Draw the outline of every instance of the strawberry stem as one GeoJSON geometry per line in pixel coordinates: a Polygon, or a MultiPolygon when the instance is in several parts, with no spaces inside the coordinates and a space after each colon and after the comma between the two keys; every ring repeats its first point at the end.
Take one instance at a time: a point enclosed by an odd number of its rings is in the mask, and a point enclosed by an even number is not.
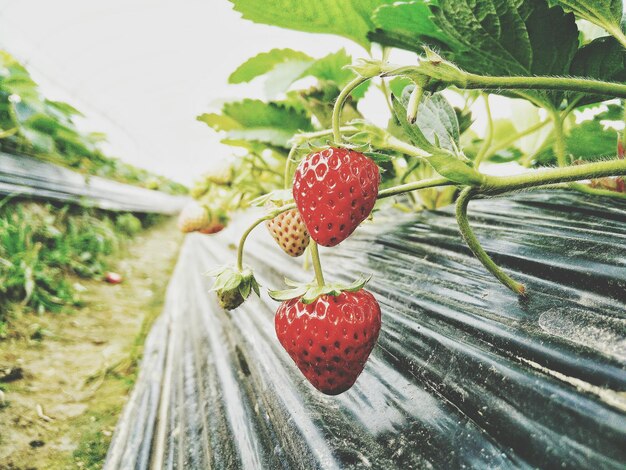
{"type": "Polygon", "coordinates": [[[355,88],[369,79],[368,77],[358,76],[346,85],[341,91],[333,107],[332,120],[333,137],[336,144],[340,144],[342,140],[340,124],[341,122],[341,112],[346,100],[355,88]]]}
{"type": "Polygon", "coordinates": [[[444,186],[454,185],[455,183],[443,177],[436,178],[432,178],[400,185],[392,187],[379,191],[377,199],[381,199],[394,196],[408,192],[423,189],[444,186]]]}
{"type": "Polygon", "coordinates": [[[243,271],[243,256],[244,246],[247,238],[252,231],[259,225],[265,221],[270,220],[282,213],[295,208],[295,204],[290,204],[283,206],[258,219],[250,225],[242,235],[239,242],[237,253],[237,268],[239,272],[243,271]]]}
{"type": "MultiPolygon", "coordinates": [[[[557,159],[558,165],[561,167],[566,166],[568,162],[566,142],[564,130],[564,119],[568,113],[567,111],[562,114],[557,111],[553,111],[551,117],[554,124],[554,128],[555,140],[553,148],[557,159]]],[[[606,196],[618,198],[626,198],[626,194],[595,188],[593,188],[581,183],[570,183],[569,187],[574,190],[588,194],[600,196],[606,196]]]]}
{"type": "Polygon", "coordinates": [[[293,158],[296,152],[298,145],[297,143],[294,143],[290,150],[285,163],[284,176],[284,189],[289,189],[291,186],[291,169],[293,161],[293,158]]]}
{"type": "Polygon", "coordinates": [[[616,159],[563,167],[538,169],[517,175],[507,176],[495,176],[485,175],[484,183],[478,188],[481,193],[492,195],[521,190],[538,186],[580,181],[594,178],[626,175],[626,160],[618,160],[616,159]]]}
{"type": "MultiPolygon", "coordinates": [[[[323,129],[323,130],[311,132],[296,134],[292,140],[294,142],[297,144],[301,144],[307,141],[318,139],[329,136],[333,136],[333,129],[323,129]]],[[[359,131],[358,127],[352,126],[340,126],[340,132],[349,133],[355,133],[359,131]]]]}
{"type": "Polygon", "coordinates": [[[485,267],[490,272],[501,282],[507,287],[520,296],[525,296],[525,289],[524,285],[517,282],[510,277],[493,261],[482,247],[471,228],[467,216],[467,210],[469,202],[476,193],[476,189],[467,186],[461,193],[457,200],[456,211],[457,220],[462,236],[473,253],[485,267]]]}
{"type": "Polygon", "coordinates": [[[483,94],[484,101],[487,120],[486,134],[482,144],[479,151],[476,156],[474,160],[474,167],[477,169],[488,154],[489,149],[492,145],[494,132],[494,123],[489,102],[489,94],[483,94]]]}
{"type": "Polygon", "coordinates": [[[582,183],[571,183],[567,186],[580,192],[596,196],[607,197],[626,200],[626,193],[613,191],[608,189],[594,188],[582,183]]]}
{"type": "Polygon", "coordinates": [[[323,287],[325,284],[322,268],[317,244],[315,241],[311,240],[309,247],[310,247],[312,260],[314,268],[316,280],[319,287],[323,287]]]}
{"type": "Polygon", "coordinates": [[[390,135],[385,139],[384,147],[390,150],[394,150],[409,156],[417,158],[422,158],[429,157],[431,154],[417,147],[402,141],[394,136],[390,135]]]}
{"type": "Polygon", "coordinates": [[[554,127],[554,135],[555,139],[553,147],[553,150],[557,158],[558,166],[562,167],[568,165],[567,158],[567,152],[565,139],[564,126],[564,121],[559,111],[555,110],[550,112],[554,127]]]}

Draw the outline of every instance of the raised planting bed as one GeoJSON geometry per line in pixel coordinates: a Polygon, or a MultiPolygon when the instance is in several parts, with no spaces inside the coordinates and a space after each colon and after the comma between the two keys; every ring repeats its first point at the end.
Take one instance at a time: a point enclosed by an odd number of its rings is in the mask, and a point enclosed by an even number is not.
{"type": "Polygon", "coordinates": [[[18,156],[0,152],[0,195],[16,195],[39,199],[78,203],[107,210],[119,211],[174,214],[180,211],[188,200],[186,197],[170,195],[159,191],[151,190],[117,182],[100,177],[84,175],[62,167],[27,156],[18,156]]]}
{"type": "MultiPolygon", "coordinates": [[[[441,211],[378,216],[337,249],[321,253],[328,278],[347,282],[361,273],[373,273],[368,289],[375,294],[383,310],[383,324],[378,344],[354,388],[333,398],[319,393],[305,380],[276,338],[273,319],[277,304],[264,294],[228,314],[219,308],[205,270],[232,261],[234,254],[231,244],[242,227],[231,227],[216,236],[188,235],[169,288],[165,310],[147,340],[141,374],[115,432],[105,468],[243,468],[623,468],[626,457],[626,204],[564,191],[538,192],[470,203],[470,217],[480,241],[499,264],[528,287],[529,298],[520,300],[488,273],[461,240],[451,207],[441,211]]],[[[311,278],[298,261],[282,256],[265,230],[253,234],[246,257],[263,286],[280,287],[284,276],[301,280],[311,278]]]]}

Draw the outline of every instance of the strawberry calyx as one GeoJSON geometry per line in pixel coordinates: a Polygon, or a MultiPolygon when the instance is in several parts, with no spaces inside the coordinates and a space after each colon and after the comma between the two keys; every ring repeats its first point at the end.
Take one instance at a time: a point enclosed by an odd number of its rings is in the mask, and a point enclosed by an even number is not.
{"type": "Polygon", "coordinates": [[[229,266],[217,268],[208,272],[207,275],[216,277],[214,284],[211,290],[216,292],[220,305],[227,310],[231,310],[240,306],[250,295],[253,290],[260,297],[260,288],[251,269],[245,269],[241,271],[229,266]]]}
{"type": "MultiPolygon", "coordinates": [[[[378,148],[372,145],[372,140],[370,130],[356,133],[350,137],[347,137],[345,141],[340,144],[317,146],[311,146],[311,152],[319,152],[328,149],[343,149],[350,150],[361,153],[371,159],[379,167],[379,171],[383,173],[385,172],[384,164],[393,161],[393,154],[384,152],[378,149],[385,146],[381,144],[378,148]]],[[[279,193],[288,192],[288,199],[284,199],[283,202],[292,202],[293,198],[290,190],[278,190],[273,193],[279,193]]],[[[360,123],[358,119],[350,123],[360,123]]],[[[377,129],[373,125],[372,129],[377,129]]]]}
{"type": "Polygon", "coordinates": [[[268,292],[271,298],[277,301],[285,301],[297,298],[304,304],[311,304],[321,296],[326,295],[338,296],[343,292],[358,292],[368,283],[372,276],[362,276],[349,285],[344,285],[339,283],[325,284],[322,286],[318,285],[315,281],[307,283],[301,283],[285,278],[284,282],[290,288],[282,290],[271,290],[268,292]]]}
{"type": "Polygon", "coordinates": [[[229,222],[229,218],[228,214],[225,210],[220,208],[211,210],[211,208],[208,209],[208,210],[210,214],[212,219],[213,219],[217,222],[225,225],[229,222]]]}

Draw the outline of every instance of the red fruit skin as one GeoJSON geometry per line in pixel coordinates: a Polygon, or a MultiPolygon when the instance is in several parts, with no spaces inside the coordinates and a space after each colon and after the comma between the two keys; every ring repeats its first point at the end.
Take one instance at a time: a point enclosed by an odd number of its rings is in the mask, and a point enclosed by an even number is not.
{"type": "Polygon", "coordinates": [[[380,179],[379,167],[370,159],[361,153],[343,148],[329,148],[308,156],[300,163],[294,175],[293,194],[295,202],[310,235],[319,245],[330,247],[338,244],[349,236],[363,220],[368,217],[376,201],[380,179]]]}
{"type": "Polygon", "coordinates": [[[381,325],[381,315],[380,306],[372,294],[362,289],[357,292],[342,292],[339,296],[323,295],[311,304],[304,304],[298,299],[292,299],[284,302],[279,306],[275,318],[275,328],[279,341],[308,381],[317,389],[326,395],[337,395],[349,389],[360,375],[369,356],[378,338],[381,325]]]}
{"type": "Polygon", "coordinates": [[[222,231],[225,227],[226,226],[218,222],[209,225],[199,230],[198,231],[203,234],[214,234],[222,231]]]}
{"type": "Polygon", "coordinates": [[[105,275],[105,281],[111,284],[120,284],[122,281],[122,277],[120,274],[113,272],[106,272],[105,275]]]}

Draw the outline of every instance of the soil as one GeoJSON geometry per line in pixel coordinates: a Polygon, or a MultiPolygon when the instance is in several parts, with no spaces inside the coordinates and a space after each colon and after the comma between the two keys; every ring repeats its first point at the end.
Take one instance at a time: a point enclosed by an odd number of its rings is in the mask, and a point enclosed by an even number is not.
{"type": "Polygon", "coordinates": [[[143,232],[130,243],[122,260],[116,263],[114,270],[123,276],[123,283],[115,285],[100,281],[75,280],[83,286],[84,307],[63,314],[24,315],[11,321],[12,337],[0,342],[0,470],[53,469],[92,469],[101,468],[116,422],[135,380],[143,342],[151,324],[161,311],[167,284],[176,259],[182,237],[176,229],[174,220],[169,219],[143,232]]]}

